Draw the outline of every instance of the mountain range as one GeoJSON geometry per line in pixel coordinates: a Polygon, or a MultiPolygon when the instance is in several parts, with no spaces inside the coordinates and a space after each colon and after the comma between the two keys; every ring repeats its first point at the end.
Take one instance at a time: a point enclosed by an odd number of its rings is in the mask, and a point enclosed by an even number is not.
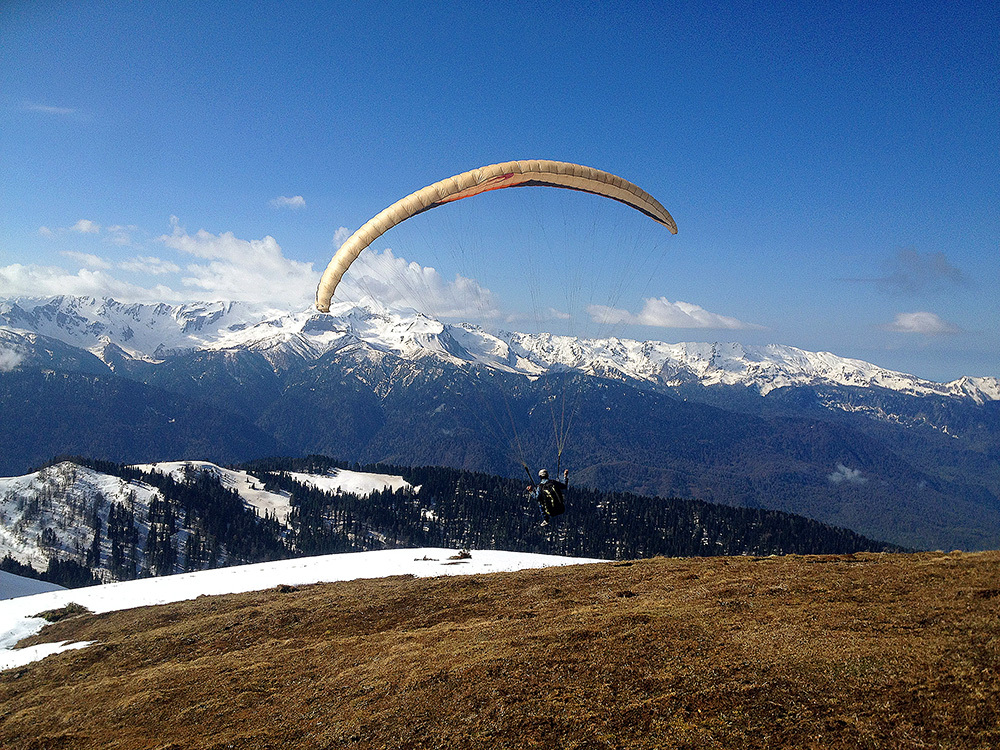
{"type": "Polygon", "coordinates": [[[938,384],[855,360],[778,345],[754,347],[731,343],[669,343],[490,331],[475,325],[445,323],[415,312],[341,303],[327,315],[308,310],[289,311],[229,302],[180,305],[123,304],[109,299],[57,297],[0,301],[0,474],[21,474],[63,453],[131,463],[197,458],[227,464],[265,456],[323,454],[349,461],[446,466],[523,477],[523,466],[569,466],[573,482],[608,490],[624,490],[795,512],[911,548],[1000,548],[1000,379],[970,377],[938,384]]]}

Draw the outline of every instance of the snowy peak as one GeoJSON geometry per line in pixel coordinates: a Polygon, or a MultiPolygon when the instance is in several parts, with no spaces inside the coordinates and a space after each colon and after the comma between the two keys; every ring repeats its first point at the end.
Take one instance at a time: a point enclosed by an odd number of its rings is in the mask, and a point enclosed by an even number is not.
{"type": "Polygon", "coordinates": [[[520,357],[546,369],[562,368],[578,370],[592,374],[619,373],[626,378],[670,386],[698,383],[704,386],[737,385],[756,389],[762,396],[781,387],[829,385],[884,388],[914,396],[933,395],[972,399],[980,403],[990,400],[1000,400],[1000,380],[993,378],[964,378],[944,385],[885,369],[864,361],[840,357],[826,352],[811,352],[783,345],[749,346],[736,343],[669,343],[620,339],[584,340],[546,334],[532,335],[508,334],[511,347],[520,357]]]}
{"type": "MultiPolygon", "coordinates": [[[[390,310],[371,304],[338,303],[325,315],[312,310],[284,311],[231,302],[178,305],[125,304],[86,297],[57,297],[46,300],[19,300],[0,302],[0,326],[6,327],[8,338],[17,330],[41,335],[93,353],[114,369],[126,357],[159,361],[190,350],[250,350],[262,354],[276,371],[295,361],[312,361],[332,351],[360,349],[394,354],[412,362],[429,358],[460,367],[475,365],[531,376],[567,370],[603,377],[640,381],[670,387],[688,384],[744,386],[765,394],[782,387],[827,385],[883,388],[914,396],[942,396],[983,402],[1000,400],[1000,378],[963,378],[950,383],[936,383],[825,352],[811,352],[783,345],[749,346],[733,343],[671,343],[622,339],[581,339],[544,333],[490,332],[471,324],[447,324],[412,310],[390,310]]],[[[16,351],[0,361],[16,360],[16,351]]]]}
{"type": "Polygon", "coordinates": [[[31,331],[95,353],[113,344],[134,358],[159,359],[175,351],[200,348],[210,344],[229,331],[259,320],[271,311],[236,302],[197,303],[181,305],[131,303],[125,304],[106,298],[60,296],[45,300],[21,299],[0,302],[0,325],[31,331]]]}
{"type": "Polygon", "coordinates": [[[93,374],[106,372],[105,366],[99,358],[87,351],[69,344],[57,338],[48,337],[29,330],[0,326],[0,373],[14,370],[20,367],[32,367],[44,369],[55,369],[93,374]]]}

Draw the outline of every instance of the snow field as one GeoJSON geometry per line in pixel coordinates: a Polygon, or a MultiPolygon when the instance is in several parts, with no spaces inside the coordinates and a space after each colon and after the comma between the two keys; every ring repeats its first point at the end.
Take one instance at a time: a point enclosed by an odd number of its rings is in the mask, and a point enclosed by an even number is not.
{"type": "Polygon", "coordinates": [[[513,571],[568,565],[596,563],[602,560],[491,550],[476,550],[467,558],[458,560],[454,550],[438,548],[418,548],[326,555],[239,566],[75,589],[54,591],[0,601],[0,671],[21,666],[62,651],[84,647],[87,643],[44,644],[19,651],[12,648],[19,640],[39,632],[46,623],[35,614],[77,603],[96,613],[108,612],[193,599],[197,597],[265,590],[281,584],[297,585],[405,575],[427,577],[513,571]]]}

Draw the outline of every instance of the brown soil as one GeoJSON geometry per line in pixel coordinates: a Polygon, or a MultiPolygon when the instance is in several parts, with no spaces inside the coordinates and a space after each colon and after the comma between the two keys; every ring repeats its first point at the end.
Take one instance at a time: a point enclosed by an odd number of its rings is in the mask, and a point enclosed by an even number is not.
{"type": "Polygon", "coordinates": [[[0,748],[663,748],[1000,748],[1000,552],[760,558],[660,559],[453,578],[398,578],[269,590],[99,615],[81,615],[49,626],[35,641],[94,640],[100,644],[0,674],[0,748]]]}

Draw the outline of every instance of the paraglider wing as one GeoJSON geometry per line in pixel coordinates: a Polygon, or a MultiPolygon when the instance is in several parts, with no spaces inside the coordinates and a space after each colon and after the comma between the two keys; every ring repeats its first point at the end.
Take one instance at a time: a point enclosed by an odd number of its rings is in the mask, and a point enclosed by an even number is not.
{"type": "Polygon", "coordinates": [[[346,240],[336,253],[322,276],[316,295],[316,308],[323,312],[329,311],[331,299],[344,273],[361,252],[385,232],[414,215],[438,206],[493,190],[522,186],[550,186],[583,191],[617,200],[638,210],[665,226],[675,235],[677,231],[675,222],[662,205],[639,187],[611,173],[575,164],[553,161],[532,160],[508,162],[481,167],[440,181],[416,191],[388,207],[367,222],[346,240]]]}

